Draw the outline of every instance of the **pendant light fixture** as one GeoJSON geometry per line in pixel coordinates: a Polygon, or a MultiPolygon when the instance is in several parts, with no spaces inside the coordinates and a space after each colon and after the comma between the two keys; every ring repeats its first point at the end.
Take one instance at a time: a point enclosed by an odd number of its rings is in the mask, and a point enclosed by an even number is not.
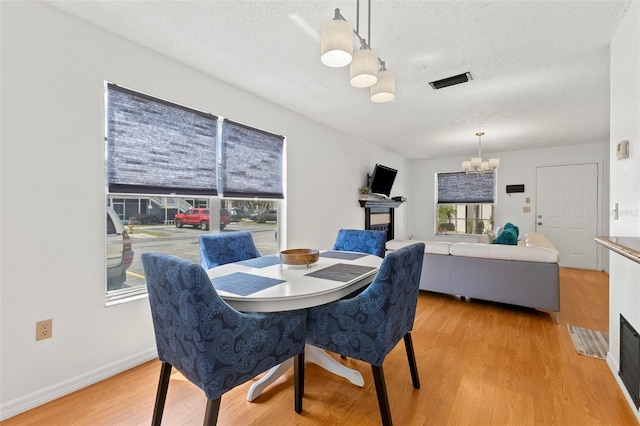
{"type": "Polygon", "coordinates": [[[389,102],[395,98],[395,77],[394,73],[386,70],[385,63],[382,60],[377,81],[370,89],[370,98],[372,102],[380,103],[389,102]]]}
{"type": "Polygon", "coordinates": [[[492,158],[487,161],[482,161],[481,150],[481,138],[484,134],[484,132],[477,132],[476,135],[479,139],[478,157],[472,157],[470,161],[462,161],[462,167],[463,171],[467,173],[482,173],[486,171],[494,171],[498,168],[500,160],[497,158],[492,158]]]}
{"type": "Polygon", "coordinates": [[[359,13],[360,9],[359,0],[357,0],[356,30],[353,30],[346,20],[341,14],[339,9],[335,9],[335,15],[334,19],[324,24],[321,33],[321,61],[328,66],[337,67],[350,64],[350,82],[352,86],[359,88],[370,88],[370,99],[377,103],[389,102],[395,98],[395,74],[386,70],[385,64],[371,48],[371,36],[370,32],[371,26],[371,0],[368,0],[368,40],[360,36],[359,29],[359,13]],[[353,34],[357,37],[360,43],[360,49],[353,54],[353,34]],[[347,40],[346,31],[347,25],[350,31],[348,44],[347,40]]]}
{"type": "Polygon", "coordinates": [[[335,8],[335,18],[329,21],[324,24],[321,30],[321,60],[323,64],[332,67],[342,67],[347,65],[352,62],[353,48],[353,30],[351,26],[341,15],[339,9],[335,8]]]}
{"type": "Polygon", "coordinates": [[[378,59],[377,55],[373,50],[369,49],[365,41],[359,51],[355,52],[350,67],[350,81],[352,86],[358,88],[367,88],[372,86],[377,82],[378,68],[378,59]]]}

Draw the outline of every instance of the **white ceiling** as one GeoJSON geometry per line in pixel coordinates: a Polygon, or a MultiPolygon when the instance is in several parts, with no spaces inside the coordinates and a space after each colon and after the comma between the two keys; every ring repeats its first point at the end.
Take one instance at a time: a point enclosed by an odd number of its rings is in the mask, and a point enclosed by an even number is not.
{"type": "MultiPolygon", "coordinates": [[[[336,7],[355,28],[356,20],[356,1],[308,0],[238,0],[108,1],[48,1],[53,6],[245,90],[346,133],[414,160],[456,156],[471,157],[477,150],[476,131],[484,131],[483,154],[538,147],[609,141],[609,45],[631,1],[440,1],[372,0],[371,5],[371,47],[396,75],[396,101],[378,105],[368,100],[368,89],[356,89],[349,85],[348,68],[329,68],[320,63],[319,33],[323,23],[332,18],[336,7]],[[428,82],[469,71],[473,76],[472,82],[433,91],[428,82]]],[[[367,38],[367,0],[360,1],[360,34],[367,38]]]]}

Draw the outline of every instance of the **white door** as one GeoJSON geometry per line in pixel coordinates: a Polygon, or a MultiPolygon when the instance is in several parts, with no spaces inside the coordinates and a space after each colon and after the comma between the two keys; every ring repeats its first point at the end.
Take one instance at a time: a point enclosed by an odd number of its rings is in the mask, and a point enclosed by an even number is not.
{"type": "Polygon", "coordinates": [[[573,268],[588,269],[598,269],[597,248],[594,238],[597,232],[598,208],[598,163],[573,165],[546,167],[537,167],[536,226],[536,231],[545,234],[554,244],[560,252],[560,266],[573,268]]]}

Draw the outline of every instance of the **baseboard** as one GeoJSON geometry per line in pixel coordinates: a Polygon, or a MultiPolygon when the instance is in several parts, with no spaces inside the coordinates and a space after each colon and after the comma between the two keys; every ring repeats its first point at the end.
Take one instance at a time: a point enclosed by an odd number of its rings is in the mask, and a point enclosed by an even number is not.
{"type": "Polygon", "coordinates": [[[612,358],[611,352],[608,351],[606,361],[608,366],[615,379],[630,407],[637,419],[640,425],[640,410],[636,408],[632,399],[620,377],[618,373],[619,371],[619,366],[616,360],[612,358]]]}
{"type": "Polygon", "coordinates": [[[0,421],[4,420],[71,393],[101,381],[151,360],[157,357],[157,352],[155,348],[143,352],[79,376],[67,380],[17,399],[0,403],[0,421]]]}

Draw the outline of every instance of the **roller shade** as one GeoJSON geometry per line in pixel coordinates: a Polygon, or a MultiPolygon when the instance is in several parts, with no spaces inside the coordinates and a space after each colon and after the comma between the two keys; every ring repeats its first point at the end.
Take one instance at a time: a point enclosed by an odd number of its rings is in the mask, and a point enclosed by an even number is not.
{"type": "Polygon", "coordinates": [[[224,119],[222,126],[222,137],[221,150],[222,154],[221,181],[223,197],[263,198],[280,199],[284,198],[283,183],[283,167],[284,137],[253,128],[230,120],[224,119]]]}
{"type": "Polygon", "coordinates": [[[216,151],[217,117],[213,115],[162,100],[108,83],[107,90],[107,184],[110,193],[128,193],[198,195],[214,196],[218,193],[216,175],[216,151]]]}
{"type": "Polygon", "coordinates": [[[491,172],[469,174],[464,172],[455,172],[451,173],[437,173],[437,204],[489,204],[494,203],[495,185],[495,174],[491,172]]]}

